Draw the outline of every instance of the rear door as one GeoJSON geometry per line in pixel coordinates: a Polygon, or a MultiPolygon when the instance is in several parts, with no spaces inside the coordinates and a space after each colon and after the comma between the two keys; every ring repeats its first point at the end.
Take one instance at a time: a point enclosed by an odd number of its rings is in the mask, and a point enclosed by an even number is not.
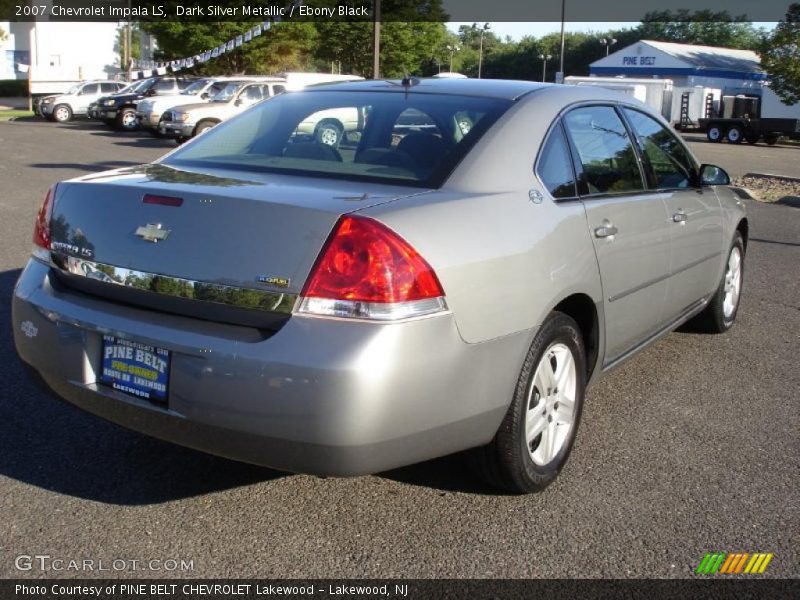
{"type": "Polygon", "coordinates": [[[722,258],[722,217],[720,203],[712,188],[694,187],[698,166],[688,151],[672,132],[655,119],[635,109],[625,108],[623,111],[635,134],[643,156],[651,173],[651,186],[658,191],[667,207],[671,237],[670,277],[668,289],[667,312],[670,319],[677,318],[710,294],[717,285],[722,258]]]}
{"type": "Polygon", "coordinates": [[[564,116],[563,121],[571,144],[581,198],[586,210],[589,232],[593,241],[603,284],[606,339],[606,363],[614,361],[658,330],[664,323],[670,260],[670,232],[666,206],[659,196],[647,190],[641,163],[624,123],[614,107],[606,105],[576,107],[564,116]]]}

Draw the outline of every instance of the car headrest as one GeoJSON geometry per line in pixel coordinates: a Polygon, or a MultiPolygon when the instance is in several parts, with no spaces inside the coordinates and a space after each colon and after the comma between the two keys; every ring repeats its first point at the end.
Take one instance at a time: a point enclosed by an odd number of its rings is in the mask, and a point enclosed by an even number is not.
{"type": "Polygon", "coordinates": [[[337,162],[342,162],[342,158],[339,152],[333,147],[323,144],[315,142],[298,142],[287,145],[282,155],[287,157],[337,162]]]}

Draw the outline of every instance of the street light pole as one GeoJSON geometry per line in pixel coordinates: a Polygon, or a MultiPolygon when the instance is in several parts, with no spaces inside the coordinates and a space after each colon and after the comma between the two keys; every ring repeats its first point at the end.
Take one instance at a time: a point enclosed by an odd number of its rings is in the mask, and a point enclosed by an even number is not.
{"type": "Polygon", "coordinates": [[[552,59],[552,55],[548,54],[546,55],[544,54],[540,54],[539,57],[543,62],[542,73],[542,82],[546,82],[546,65],[548,60],[552,59]]]}
{"type": "Polygon", "coordinates": [[[487,21],[481,29],[480,46],[479,55],[478,76],[479,80],[482,75],[482,64],[483,46],[484,36],[487,30],[491,28],[487,21]]]}
{"type": "Polygon", "coordinates": [[[618,40],[614,38],[601,38],[600,43],[605,46],[606,50],[606,56],[608,56],[610,51],[610,47],[616,44],[618,40]]]}
{"type": "Polygon", "coordinates": [[[560,50],[560,71],[562,78],[564,77],[565,43],[565,4],[566,0],[562,0],[561,23],[560,50]]]}

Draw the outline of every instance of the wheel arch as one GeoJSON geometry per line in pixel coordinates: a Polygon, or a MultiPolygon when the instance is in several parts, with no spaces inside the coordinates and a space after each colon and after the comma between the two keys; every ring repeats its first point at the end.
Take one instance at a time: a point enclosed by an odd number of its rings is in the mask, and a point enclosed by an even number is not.
{"type": "Polygon", "coordinates": [[[743,241],[743,245],[746,253],[747,250],[749,234],[749,226],[748,219],[745,217],[740,220],[736,227],[736,231],[737,231],[741,234],[743,241]]]}
{"type": "Polygon", "coordinates": [[[574,293],[561,300],[553,307],[553,311],[557,311],[568,315],[577,323],[581,333],[586,351],[587,381],[590,380],[596,368],[600,354],[600,328],[599,317],[596,304],[588,294],[582,293],[574,293]]]}

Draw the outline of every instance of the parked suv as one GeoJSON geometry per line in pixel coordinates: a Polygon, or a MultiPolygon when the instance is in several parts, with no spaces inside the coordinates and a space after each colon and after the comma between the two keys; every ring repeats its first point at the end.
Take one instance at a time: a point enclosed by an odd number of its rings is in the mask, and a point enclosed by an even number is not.
{"type": "Polygon", "coordinates": [[[245,77],[224,77],[206,78],[198,80],[187,87],[177,95],[157,96],[140,101],[136,110],[136,114],[140,127],[144,127],[153,134],[158,134],[159,122],[163,113],[173,107],[202,102],[207,102],[231,83],[241,84],[247,81],[257,81],[261,79],[256,77],[245,77]]]}
{"type": "Polygon", "coordinates": [[[144,80],[142,84],[127,94],[117,94],[106,98],[102,98],[99,104],[98,111],[98,117],[111,127],[118,129],[132,131],[138,129],[139,125],[136,115],[136,107],[139,101],[149,96],[163,96],[174,95],[185,89],[198,78],[193,78],[169,76],[170,77],[156,77],[144,80]]]}
{"type": "Polygon", "coordinates": [[[276,95],[285,91],[286,87],[284,78],[264,78],[259,81],[247,82],[231,82],[209,102],[188,104],[166,111],[163,115],[159,129],[161,133],[182,142],[195,136],[262,100],[276,95]]]}
{"type": "Polygon", "coordinates": [[[72,86],[65,94],[48,96],[41,100],[38,107],[40,113],[45,117],[53,121],[64,122],[70,121],[75,116],[87,115],[89,105],[103,96],[115,93],[122,89],[125,85],[124,83],[104,80],[102,81],[96,80],[83,82],[72,86]]]}

